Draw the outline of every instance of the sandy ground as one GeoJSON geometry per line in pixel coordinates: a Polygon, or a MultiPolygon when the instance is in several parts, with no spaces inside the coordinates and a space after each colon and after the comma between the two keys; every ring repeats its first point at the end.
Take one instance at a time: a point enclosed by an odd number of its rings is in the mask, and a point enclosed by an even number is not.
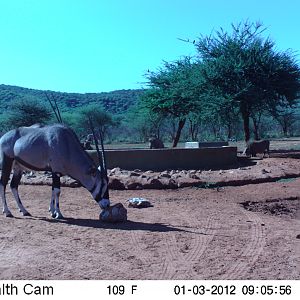
{"type": "MultiPolygon", "coordinates": [[[[140,209],[128,208],[128,222],[112,224],[99,222],[99,207],[88,192],[82,188],[62,187],[61,209],[66,219],[61,221],[51,219],[48,210],[51,191],[50,186],[21,185],[20,192],[24,205],[31,213],[33,217],[24,217],[20,215],[10,192],[7,192],[8,204],[15,218],[6,218],[0,214],[0,279],[300,279],[300,179],[294,178],[275,182],[208,188],[189,187],[171,190],[133,190],[111,191],[112,203],[122,202],[127,208],[126,200],[132,197],[142,197],[151,201],[153,207],[140,209]]],[[[266,158],[260,169],[267,169],[268,175],[277,174],[274,169],[274,158],[266,158]]],[[[297,159],[281,159],[280,169],[286,166],[286,172],[298,163],[297,159]]],[[[240,170],[249,176],[253,169],[240,170]]]]}

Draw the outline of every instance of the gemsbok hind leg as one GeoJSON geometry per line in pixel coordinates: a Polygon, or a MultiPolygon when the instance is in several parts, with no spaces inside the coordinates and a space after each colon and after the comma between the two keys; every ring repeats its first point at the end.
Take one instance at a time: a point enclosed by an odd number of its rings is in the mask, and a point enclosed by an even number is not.
{"type": "Polygon", "coordinates": [[[8,208],[6,198],[6,186],[9,180],[12,167],[13,159],[10,158],[3,153],[2,156],[2,172],[0,182],[0,192],[2,200],[3,206],[3,214],[7,217],[13,217],[13,215],[12,214],[8,208]]]}
{"type": "Polygon", "coordinates": [[[51,214],[51,217],[57,219],[62,219],[64,218],[61,212],[60,211],[59,205],[60,187],[60,178],[58,174],[54,173],[52,173],[52,193],[49,210],[51,214]]]}
{"type": "Polygon", "coordinates": [[[13,169],[13,175],[12,179],[10,183],[11,190],[17,203],[19,210],[23,215],[24,216],[31,216],[31,215],[24,207],[19,196],[18,189],[19,184],[21,180],[23,171],[20,167],[15,164],[14,168],[13,169]]]}

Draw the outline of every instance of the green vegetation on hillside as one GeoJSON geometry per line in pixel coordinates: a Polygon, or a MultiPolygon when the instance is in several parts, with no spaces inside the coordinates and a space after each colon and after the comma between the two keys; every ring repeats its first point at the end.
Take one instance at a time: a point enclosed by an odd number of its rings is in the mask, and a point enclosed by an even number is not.
{"type": "MultiPolygon", "coordinates": [[[[117,91],[97,93],[88,93],[84,94],[47,91],[48,95],[56,100],[62,112],[68,112],[72,108],[82,107],[88,104],[100,104],[108,113],[117,114],[124,113],[130,107],[137,102],[139,95],[144,91],[140,90],[117,90],[117,91]]],[[[43,102],[48,102],[44,91],[20,87],[0,84],[0,105],[1,109],[9,109],[12,104],[17,100],[31,98],[43,102]]]]}
{"type": "Polygon", "coordinates": [[[26,126],[33,123],[53,123],[57,122],[48,100],[47,95],[51,101],[55,100],[60,110],[63,121],[74,129],[80,137],[89,133],[88,125],[84,116],[92,112],[96,121],[96,125],[109,140],[116,140],[123,139],[117,132],[115,136],[107,136],[106,132],[111,128],[115,127],[121,120],[126,119],[125,115],[131,108],[135,106],[144,90],[120,90],[109,92],[79,94],[81,93],[72,93],[45,91],[1,84],[0,85],[0,124],[2,133],[12,128],[22,126],[26,126]]]}

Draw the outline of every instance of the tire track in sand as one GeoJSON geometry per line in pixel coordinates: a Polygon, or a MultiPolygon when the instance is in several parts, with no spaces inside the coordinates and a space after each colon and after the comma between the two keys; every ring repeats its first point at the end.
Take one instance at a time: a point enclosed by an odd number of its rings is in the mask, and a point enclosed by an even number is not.
{"type": "Polygon", "coordinates": [[[163,271],[160,279],[186,279],[193,271],[193,266],[199,259],[203,254],[208,245],[214,236],[214,230],[212,229],[217,223],[213,217],[207,218],[201,222],[196,222],[194,217],[188,214],[188,220],[186,212],[182,211],[181,215],[184,221],[187,221],[190,227],[197,231],[193,233],[186,232],[186,233],[171,232],[166,239],[166,248],[167,250],[165,259],[162,268],[163,271]],[[191,244],[189,246],[184,243],[186,246],[185,250],[178,248],[178,243],[176,237],[176,235],[182,238],[182,234],[185,240],[191,241],[191,244]],[[190,238],[190,235],[193,235],[193,238],[190,238]]]}
{"type": "Polygon", "coordinates": [[[221,277],[220,280],[227,280],[244,279],[245,275],[249,269],[257,260],[259,256],[263,250],[265,245],[265,229],[261,224],[263,223],[259,216],[255,213],[246,211],[242,211],[246,216],[251,223],[249,244],[246,244],[238,258],[236,260],[221,277]]]}
{"type": "MultiPolygon", "coordinates": [[[[147,238],[147,232],[134,230],[129,233],[130,242],[133,247],[133,249],[132,253],[136,258],[140,260],[145,268],[141,269],[142,274],[140,279],[157,279],[157,275],[155,278],[148,278],[142,277],[146,275],[145,274],[143,270],[148,269],[157,265],[158,264],[157,260],[158,259],[153,257],[153,253],[147,251],[147,243],[146,245],[145,241],[147,238]]],[[[160,273],[160,268],[157,268],[156,272],[160,273]]]]}
{"type": "Polygon", "coordinates": [[[159,257],[153,258],[147,251],[147,245],[145,245],[146,233],[142,231],[131,231],[129,234],[130,242],[133,246],[135,256],[143,262],[143,264],[148,265],[157,266],[157,274],[155,279],[171,279],[179,273],[184,277],[188,273],[192,271],[193,263],[198,261],[214,235],[213,227],[216,223],[212,217],[201,220],[201,222],[196,222],[193,217],[183,210],[179,210],[177,217],[186,222],[189,226],[175,226],[183,231],[182,232],[178,231],[174,231],[158,233],[161,236],[157,237],[160,242],[162,241],[165,246],[164,251],[160,253],[159,257]],[[178,243],[175,237],[192,242],[184,251],[178,247],[178,243]],[[189,228],[186,232],[186,228],[189,228]]]}

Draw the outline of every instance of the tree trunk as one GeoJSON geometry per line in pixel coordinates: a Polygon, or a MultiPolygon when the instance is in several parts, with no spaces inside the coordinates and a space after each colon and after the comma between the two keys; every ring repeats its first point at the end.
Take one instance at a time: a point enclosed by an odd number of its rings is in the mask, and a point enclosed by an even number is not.
{"type": "Polygon", "coordinates": [[[245,141],[247,144],[250,139],[250,112],[249,112],[247,104],[243,103],[241,103],[240,110],[241,114],[242,114],[244,130],[245,140],[245,141]]]}
{"type": "Polygon", "coordinates": [[[249,120],[249,116],[244,116],[243,119],[244,127],[244,131],[245,141],[247,144],[250,139],[250,135],[249,120]]]}
{"type": "Polygon", "coordinates": [[[288,135],[288,125],[286,121],[284,119],[283,121],[282,128],[284,137],[287,137],[288,135]]]}
{"type": "Polygon", "coordinates": [[[197,141],[197,124],[192,122],[190,119],[190,132],[191,140],[193,141],[197,141]]]}
{"type": "Polygon", "coordinates": [[[227,140],[229,141],[232,137],[232,128],[231,123],[227,123],[227,140]]]}
{"type": "Polygon", "coordinates": [[[254,130],[254,136],[255,140],[259,140],[260,138],[259,134],[259,130],[261,122],[262,115],[262,111],[261,111],[256,114],[257,115],[253,114],[251,117],[253,122],[254,130]]]}
{"type": "Polygon", "coordinates": [[[213,135],[214,133],[214,138],[216,141],[217,137],[217,131],[216,126],[212,125],[213,135]]]}
{"type": "Polygon", "coordinates": [[[254,138],[255,140],[259,140],[260,139],[259,135],[258,130],[259,125],[258,125],[256,120],[254,119],[253,118],[254,133],[254,138]]]}
{"type": "Polygon", "coordinates": [[[178,125],[178,126],[175,137],[173,143],[173,147],[177,147],[177,145],[179,141],[181,133],[181,132],[185,124],[186,120],[185,117],[184,119],[180,119],[178,125]]]}
{"type": "Polygon", "coordinates": [[[156,131],[156,137],[159,139],[161,139],[160,134],[160,128],[158,127],[156,131]]]}

